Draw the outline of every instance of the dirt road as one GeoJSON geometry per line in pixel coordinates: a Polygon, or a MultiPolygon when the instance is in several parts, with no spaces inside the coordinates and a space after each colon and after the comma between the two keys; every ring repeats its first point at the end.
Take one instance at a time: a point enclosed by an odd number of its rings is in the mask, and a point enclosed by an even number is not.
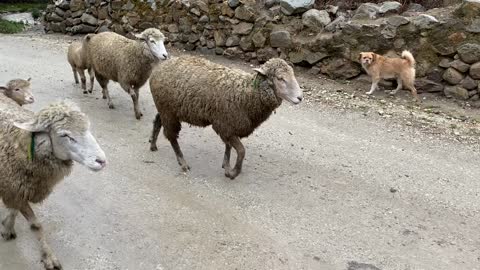
{"type": "MultiPolygon", "coordinates": [[[[49,241],[65,269],[173,269],[320,269],[430,269],[434,270],[480,269],[480,158],[478,144],[462,142],[444,132],[437,134],[420,131],[416,121],[405,125],[391,117],[383,117],[387,112],[370,113],[334,107],[327,95],[309,95],[305,103],[295,107],[285,104],[245,142],[247,152],[243,173],[233,181],[224,177],[221,167],[223,148],[221,141],[211,129],[192,128],[184,125],[179,142],[193,170],[186,175],[181,172],[170,146],[164,137],[159,138],[159,152],[149,152],[148,138],[154,114],[154,106],[147,86],[142,88],[140,96],[144,117],[140,122],[134,118],[130,99],[116,83],[110,83],[111,93],[116,109],[110,110],[102,97],[97,83],[93,95],[83,95],[79,86],[73,84],[73,77],[66,61],[67,39],[53,36],[0,36],[0,83],[15,77],[32,77],[33,89],[37,102],[29,108],[36,110],[57,98],[72,98],[90,116],[94,132],[110,160],[107,169],[95,174],[77,164],[72,175],[59,185],[45,203],[35,208],[45,227],[49,241]]],[[[24,219],[20,217],[16,225],[18,237],[14,242],[0,242],[0,270],[42,269],[37,244],[24,219]]],[[[326,81],[301,75],[299,80],[309,85],[325,85],[326,81]]],[[[378,99],[360,101],[367,107],[377,108],[378,99]]],[[[452,119],[436,113],[437,123],[448,123],[452,119]]],[[[328,83],[330,90],[345,88],[344,84],[328,83]]],[[[227,64],[247,68],[244,64],[223,60],[227,64]]],[[[0,215],[7,213],[2,206],[0,215]]]]}

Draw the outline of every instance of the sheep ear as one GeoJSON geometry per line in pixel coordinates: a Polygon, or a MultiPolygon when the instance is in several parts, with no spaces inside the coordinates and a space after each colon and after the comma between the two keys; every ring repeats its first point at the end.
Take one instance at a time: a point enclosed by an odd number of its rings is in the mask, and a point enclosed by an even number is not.
{"type": "Polygon", "coordinates": [[[23,123],[14,122],[13,124],[18,128],[31,132],[44,132],[48,130],[48,127],[41,125],[40,125],[34,120],[31,121],[23,123]]]}
{"type": "Polygon", "coordinates": [[[30,76],[27,80],[29,83],[31,81],[31,77],[30,76]]]}
{"type": "Polygon", "coordinates": [[[145,37],[141,34],[134,34],[135,38],[139,39],[140,40],[146,40],[145,37]]]}
{"type": "Polygon", "coordinates": [[[258,73],[262,75],[266,76],[266,74],[265,70],[264,70],[261,68],[254,68],[253,70],[258,73]]]}
{"type": "Polygon", "coordinates": [[[0,86],[0,92],[6,92],[8,89],[6,87],[0,86]]]}

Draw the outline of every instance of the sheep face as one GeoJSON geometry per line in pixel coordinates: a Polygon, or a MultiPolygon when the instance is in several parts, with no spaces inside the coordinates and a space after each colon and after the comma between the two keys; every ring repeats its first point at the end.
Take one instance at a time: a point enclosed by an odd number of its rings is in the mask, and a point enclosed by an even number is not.
{"type": "Polygon", "coordinates": [[[277,58],[273,58],[267,62],[259,68],[253,69],[257,72],[267,77],[271,83],[274,87],[275,93],[278,97],[289,102],[293,104],[298,104],[302,101],[303,97],[303,92],[298,83],[294,74],[293,68],[287,64],[287,62],[281,59],[277,58]]]}
{"type": "Polygon", "coordinates": [[[13,100],[18,104],[21,105],[30,104],[34,102],[34,98],[32,93],[30,89],[30,82],[30,78],[26,80],[20,79],[16,79],[9,81],[6,87],[0,87],[0,92],[4,92],[4,94],[13,100]]]}
{"type": "Polygon", "coordinates": [[[168,54],[166,49],[164,45],[165,37],[158,29],[152,28],[150,28],[145,30],[140,34],[135,35],[136,37],[137,38],[145,42],[152,55],[156,57],[157,59],[164,60],[168,58],[168,54]]]}
{"type": "Polygon", "coordinates": [[[39,112],[30,122],[22,123],[14,123],[15,126],[33,133],[48,135],[49,139],[44,142],[50,145],[50,150],[56,158],[67,161],[72,160],[84,165],[94,171],[98,171],[102,169],[106,166],[106,159],[105,154],[90,131],[90,124],[87,116],[78,110],[73,110],[63,113],[51,116],[52,111],[47,108],[39,112]]]}

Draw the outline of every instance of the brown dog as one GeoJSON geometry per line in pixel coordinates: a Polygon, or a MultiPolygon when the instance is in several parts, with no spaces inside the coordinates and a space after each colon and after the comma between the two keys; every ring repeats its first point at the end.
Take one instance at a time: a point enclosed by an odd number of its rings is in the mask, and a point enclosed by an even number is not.
{"type": "Polygon", "coordinates": [[[415,76],[415,60],[413,56],[409,51],[406,50],[402,52],[402,58],[388,58],[372,52],[360,52],[359,59],[363,67],[372,78],[372,85],[370,91],[366,93],[370,95],[375,91],[378,86],[379,81],[382,79],[396,79],[398,85],[396,89],[391,92],[392,95],[396,94],[404,86],[411,91],[416,100],[419,101],[417,91],[414,86],[415,76]]]}

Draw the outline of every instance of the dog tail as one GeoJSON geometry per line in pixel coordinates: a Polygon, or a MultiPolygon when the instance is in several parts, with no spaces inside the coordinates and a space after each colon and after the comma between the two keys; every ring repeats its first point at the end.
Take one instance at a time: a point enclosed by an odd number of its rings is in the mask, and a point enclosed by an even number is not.
{"type": "Polygon", "coordinates": [[[402,58],[403,58],[409,62],[410,66],[412,66],[412,68],[415,64],[415,60],[412,54],[408,50],[404,50],[402,53],[402,58]]]}

